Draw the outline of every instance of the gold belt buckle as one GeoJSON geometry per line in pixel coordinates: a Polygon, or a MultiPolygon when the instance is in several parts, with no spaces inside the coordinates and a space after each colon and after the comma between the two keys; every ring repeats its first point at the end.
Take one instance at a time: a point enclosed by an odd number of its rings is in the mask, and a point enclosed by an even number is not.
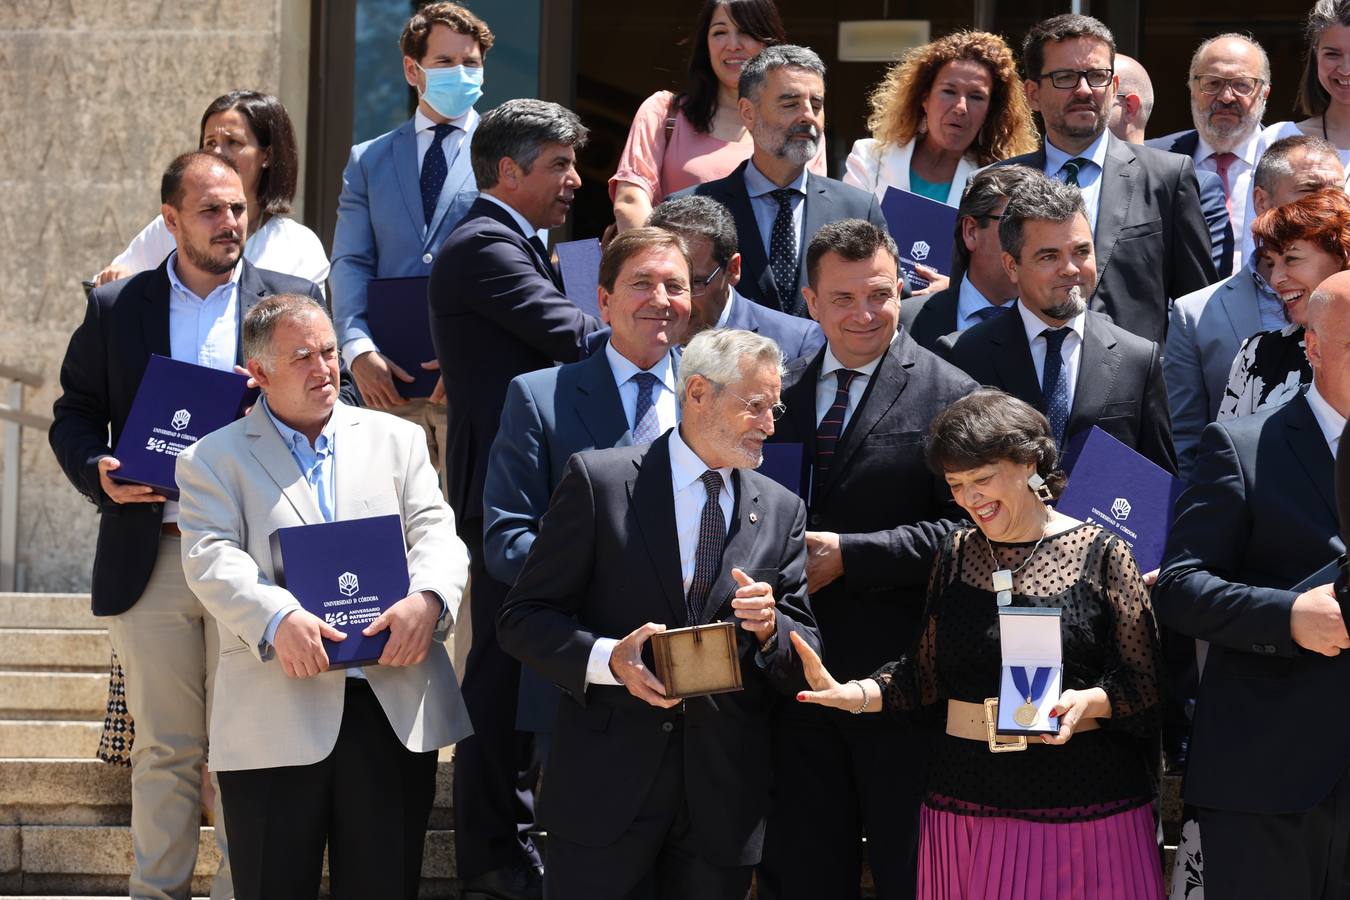
{"type": "Polygon", "coordinates": [[[993,753],[999,753],[1023,751],[1027,749],[1027,741],[1025,736],[1021,735],[1013,737],[1001,736],[997,734],[997,713],[999,702],[997,696],[983,700],[984,712],[984,721],[989,751],[993,753]]]}

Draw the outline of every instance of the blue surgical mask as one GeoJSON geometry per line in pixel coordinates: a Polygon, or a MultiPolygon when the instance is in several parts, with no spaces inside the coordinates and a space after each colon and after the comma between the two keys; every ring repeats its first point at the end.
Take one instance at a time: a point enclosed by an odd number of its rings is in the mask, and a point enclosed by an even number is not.
{"type": "Polygon", "coordinates": [[[420,96],[434,111],[449,119],[457,118],[468,112],[482,95],[483,68],[460,66],[427,69],[420,66],[426,80],[426,87],[420,96]]]}

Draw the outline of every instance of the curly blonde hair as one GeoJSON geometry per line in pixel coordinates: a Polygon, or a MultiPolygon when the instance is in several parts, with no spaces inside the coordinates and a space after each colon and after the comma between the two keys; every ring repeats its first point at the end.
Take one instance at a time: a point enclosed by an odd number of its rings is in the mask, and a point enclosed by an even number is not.
{"type": "Polygon", "coordinates": [[[867,127],[881,146],[902,146],[919,135],[923,119],[922,104],[929,94],[937,74],[944,65],[955,60],[969,60],[983,65],[991,75],[992,86],[988,117],[967,152],[983,165],[1033,151],[1038,144],[1030,110],[1026,102],[1012,51],[1001,37],[986,32],[959,31],[911,50],[887,72],[886,76],[869,97],[870,113],[867,127]]]}

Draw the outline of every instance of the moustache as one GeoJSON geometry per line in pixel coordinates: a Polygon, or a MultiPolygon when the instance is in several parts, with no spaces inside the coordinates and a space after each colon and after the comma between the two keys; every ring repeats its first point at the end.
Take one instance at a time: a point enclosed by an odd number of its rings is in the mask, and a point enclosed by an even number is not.
{"type": "Polygon", "coordinates": [[[786,135],[790,139],[797,136],[807,136],[814,140],[819,139],[819,131],[814,125],[806,124],[801,124],[790,127],[786,135]]]}
{"type": "Polygon", "coordinates": [[[220,232],[213,236],[211,240],[214,242],[225,240],[229,240],[237,243],[240,239],[239,233],[233,229],[220,232]]]}

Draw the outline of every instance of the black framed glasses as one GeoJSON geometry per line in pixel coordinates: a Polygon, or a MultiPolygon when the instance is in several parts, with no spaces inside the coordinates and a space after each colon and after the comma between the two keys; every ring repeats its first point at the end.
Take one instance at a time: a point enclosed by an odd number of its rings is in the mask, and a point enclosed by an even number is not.
{"type": "Polygon", "coordinates": [[[1196,83],[1202,93],[1208,95],[1218,95],[1222,93],[1225,87],[1229,88],[1235,96],[1245,98],[1254,95],[1264,83],[1263,79],[1247,76],[1240,76],[1228,78],[1215,75],[1198,75],[1192,77],[1192,81],[1196,83]]]}
{"type": "Polygon", "coordinates": [[[726,385],[718,384],[718,387],[722,389],[745,405],[746,412],[753,418],[760,419],[767,411],[776,423],[786,413],[786,407],[782,402],[770,404],[767,399],[760,397],[751,398],[747,399],[732,391],[726,385]]]}
{"type": "Polygon", "coordinates": [[[692,278],[690,284],[690,292],[696,296],[700,296],[707,292],[710,285],[717,277],[724,267],[720,265],[715,269],[705,278],[701,279],[697,278],[692,278]]]}
{"type": "Polygon", "coordinates": [[[1114,75],[1113,68],[1097,68],[1086,70],[1076,70],[1064,69],[1043,73],[1038,78],[1043,79],[1049,79],[1055,88],[1063,90],[1075,89],[1081,80],[1085,80],[1090,88],[1102,88],[1111,83],[1114,75]]]}

